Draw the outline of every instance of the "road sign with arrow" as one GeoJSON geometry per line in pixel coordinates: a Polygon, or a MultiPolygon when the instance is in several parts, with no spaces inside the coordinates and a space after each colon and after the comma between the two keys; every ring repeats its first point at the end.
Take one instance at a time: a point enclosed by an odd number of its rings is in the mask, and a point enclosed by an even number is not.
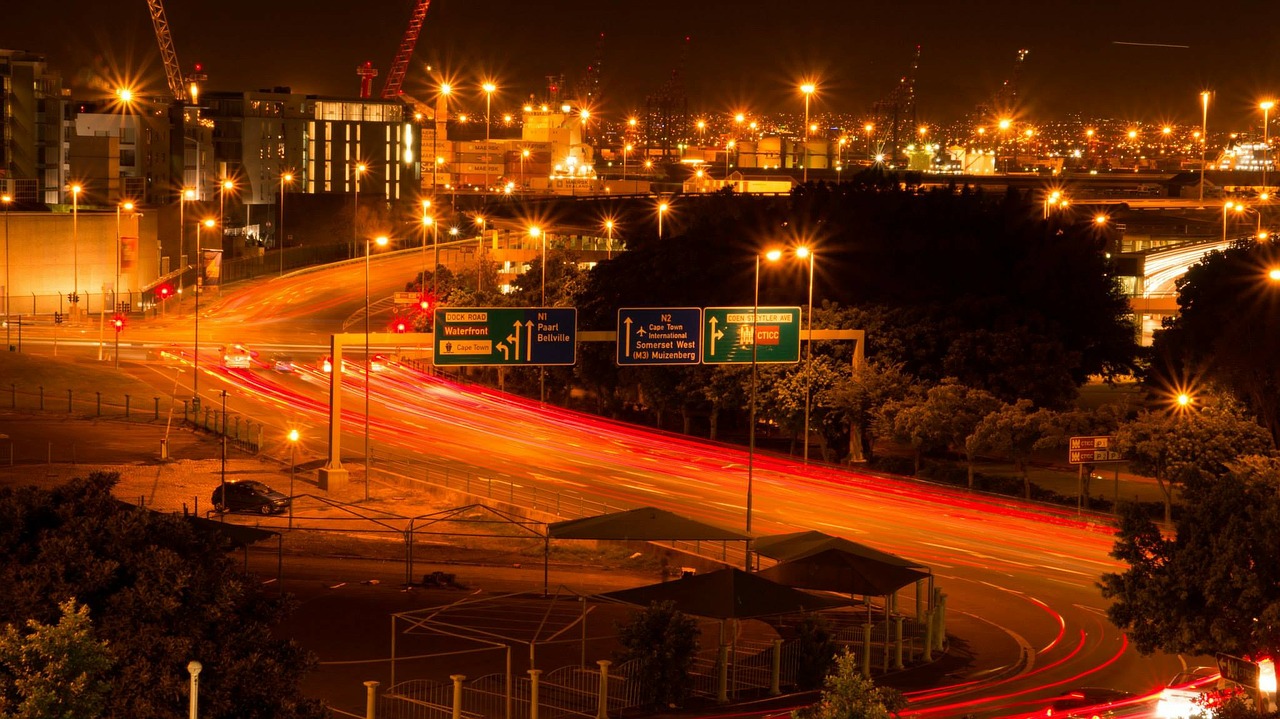
{"type": "Polygon", "coordinates": [[[701,310],[697,308],[625,308],[618,311],[617,344],[617,365],[695,365],[700,362],[701,350],[701,310]]]}
{"type": "Polygon", "coordinates": [[[703,345],[702,361],[707,364],[732,363],[752,363],[754,343],[754,360],[758,363],[797,363],[800,357],[800,307],[763,307],[755,308],[749,307],[708,308],[704,309],[702,325],[705,333],[703,345]]]}
{"type": "Polygon", "coordinates": [[[434,334],[435,364],[440,365],[573,365],[576,360],[576,308],[438,308],[435,313],[434,334]]]}

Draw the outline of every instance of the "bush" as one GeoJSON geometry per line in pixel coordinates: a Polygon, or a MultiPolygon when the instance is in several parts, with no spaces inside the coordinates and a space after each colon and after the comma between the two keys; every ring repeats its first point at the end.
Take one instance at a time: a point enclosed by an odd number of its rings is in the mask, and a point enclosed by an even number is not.
{"type": "Polygon", "coordinates": [[[795,640],[798,646],[798,664],[796,670],[796,683],[800,690],[812,690],[821,687],[825,678],[830,671],[837,652],[837,648],[829,622],[818,614],[807,614],[795,627],[795,640]]]}
{"type": "Polygon", "coordinates": [[[617,627],[622,648],[614,657],[619,664],[634,661],[638,664],[628,678],[639,682],[641,702],[650,709],[680,706],[692,690],[691,670],[698,648],[698,629],[694,620],[676,609],[673,602],[654,602],[647,609],[633,613],[630,621],[617,627]]]}

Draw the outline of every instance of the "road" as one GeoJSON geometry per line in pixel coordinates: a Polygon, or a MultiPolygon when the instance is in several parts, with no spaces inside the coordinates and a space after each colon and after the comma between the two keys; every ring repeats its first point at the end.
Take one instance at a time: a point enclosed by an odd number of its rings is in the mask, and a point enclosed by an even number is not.
{"type": "MultiPolygon", "coordinates": [[[[913,482],[756,455],[753,473],[753,529],[758,535],[815,528],[927,563],[948,598],[948,631],[957,639],[952,648],[975,657],[965,671],[939,678],[936,688],[912,693],[910,715],[927,717],[1039,714],[1051,699],[1085,685],[1151,692],[1184,667],[1180,657],[1141,657],[1108,620],[1096,583],[1100,574],[1120,568],[1109,556],[1112,530],[1104,524],[1077,521],[1072,514],[913,482]]],[[[376,455],[412,455],[538,492],[570,507],[569,497],[621,506],[655,505],[731,528],[744,526],[748,458],[745,449],[625,425],[450,381],[395,364],[371,375],[371,435],[376,455]]],[[[356,262],[237,288],[201,308],[201,393],[209,403],[218,389],[229,388],[233,407],[280,426],[301,426],[312,453],[323,453],[328,379],[302,356],[321,354],[327,337],[364,306],[364,263],[356,262]],[[288,349],[297,355],[301,371],[285,376],[262,366],[249,370],[223,370],[210,350],[227,341],[288,349]]],[[[194,333],[188,314],[135,323],[129,329],[131,344],[181,344],[180,351],[191,352],[194,333]]],[[[417,270],[420,257],[409,253],[372,259],[372,296],[376,299],[401,289],[417,270]]],[[[364,374],[359,362],[351,362],[345,383],[344,418],[347,448],[361,448],[364,374]]],[[[347,451],[343,462],[360,462],[347,451]]]]}

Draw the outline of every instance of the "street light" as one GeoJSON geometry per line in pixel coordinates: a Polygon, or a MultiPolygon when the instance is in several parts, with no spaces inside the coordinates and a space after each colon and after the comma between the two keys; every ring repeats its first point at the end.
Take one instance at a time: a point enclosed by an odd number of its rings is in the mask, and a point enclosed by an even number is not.
{"type": "Polygon", "coordinates": [[[116,229],[115,274],[114,282],[112,290],[112,303],[115,312],[120,312],[120,304],[117,297],[120,278],[122,246],[121,227],[121,209],[132,212],[134,208],[134,203],[130,201],[126,201],[117,205],[116,212],[116,229]]]}
{"type": "Polygon", "coordinates": [[[197,252],[196,265],[194,339],[193,364],[193,399],[192,403],[193,413],[198,411],[200,407],[200,402],[198,394],[199,360],[199,301],[202,291],[204,266],[201,254],[201,227],[211,228],[215,226],[215,220],[208,218],[196,224],[196,246],[197,252]]]}
{"type": "Polygon", "coordinates": [[[728,177],[729,179],[730,161],[730,155],[736,144],[735,140],[730,139],[726,144],[725,163],[726,168],[725,181],[727,187],[728,177]]]}
{"type": "Polygon", "coordinates": [[[5,274],[4,297],[4,308],[6,335],[6,349],[12,351],[10,335],[10,319],[9,298],[12,293],[10,277],[10,252],[9,213],[13,198],[9,194],[0,195],[0,202],[4,203],[5,227],[5,274]]]}
{"type": "Polygon", "coordinates": [[[611,259],[612,254],[613,232],[615,224],[614,219],[605,219],[604,225],[607,235],[607,259],[611,259]]]}
{"type": "Polygon", "coordinates": [[[359,184],[361,176],[368,170],[368,166],[364,163],[355,163],[353,170],[353,186],[354,190],[353,195],[353,241],[351,247],[350,254],[353,256],[358,243],[358,202],[359,184]]]}
{"type": "MultiPolygon", "coordinates": [[[[180,230],[179,254],[185,251],[185,202],[195,199],[196,195],[195,191],[191,188],[183,187],[180,193],[180,222],[179,220],[180,230]]],[[[183,287],[183,278],[185,274],[185,266],[180,270],[179,277],[179,313],[181,313],[181,294],[183,287]]]]}
{"type": "Polygon", "coordinates": [[[476,255],[477,271],[477,286],[476,291],[478,296],[481,288],[481,279],[482,269],[481,256],[483,252],[484,240],[484,231],[486,222],[486,218],[480,214],[475,217],[475,222],[479,229],[477,251],[476,255]]]}
{"type": "Polygon", "coordinates": [[[420,282],[420,291],[425,292],[425,286],[427,269],[426,238],[427,228],[434,226],[434,218],[429,215],[428,211],[431,205],[431,201],[425,199],[421,201],[422,207],[422,216],[421,223],[422,227],[421,242],[421,250],[422,272],[420,282]]]}
{"type": "Polygon", "coordinates": [[[437,155],[437,148],[440,125],[438,114],[441,107],[445,107],[445,119],[447,124],[447,109],[448,97],[452,94],[451,85],[447,83],[442,83],[439,87],[436,110],[433,116],[433,141],[432,154],[435,159],[433,166],[432,187],[434,192],[438,184],[438,174],[440,163],[441,165],[444,159],[437,155]]]}
{"type": "Polygon", "coordinates": [[[235,185],[233,181],[225,177],[220,185],[219,192],[219,199],[220,203],[218,223],[221,233],[219,244],[219,248],[223,248],[225,241],[225,194],[235,189],[235,185]]]}
{"type": "Polygon", "coordinates": [[[73,202],[73,278],[72,310],[76,316],[76,321],[79,322],[78,302],[79,298],[78,293],[78,200],[79,194],[83,191],[83,187],[78,184],[72,184],[70,189],[72,194],[73,202]]]}
{"type": "Polygon", "coordinates": [[[800,90],[804,96],[804,132],[803,136],[804,148],[803,182],[807,184],[807,175],[809,164],[808,154],[809,150],[808,144],[809,138],[809,120],[810,98],[816,90],[816,85],[811,82],[807,82],[800,85],[800,90]]]}
{"type": "MultiPolygon", "coordinates": [[[[366,238],[365,267],[365,384],[364,389],[365,399],[364,424],[365,500],[368,502],[371,465],[370,460],[370,421],[369,417],[370,407],[370,380],[372,363],[370,353],[370,241],[366,238]]],[[[390,240],[385,236],[379,236],[373,241],[380,247],[386,246],[390,240]]],[[[335,356],[334,361],[339,361],[335,356]]]]}
{"type": "Polygon", "coordinates": [[[280,192],[280,207],[277,232],[278,234],[278,250],[280,254],[280,276],[283,276],[284,262],[284,243],[285,239],[284,228],[284,212],[285,190],[286,185],[292,184],[294,177],[291,173],[287,172],[281,175],[280,192]]]}
{"type": "Polygon", "coordinates": [[[807,259],[809,280],[808,287],[807,331],[808,341],[806,348],[805,366],[806,380],[805,385],[804,438],[803,462],[807,464],[809,451],[809,436],[812,372],[811,358],[813,341],[812,332],[813,310],[814,275],[816,253],[806,245],[799,245],[794,250],[795,257],[803,261],[807,259]]]}
{"type": "Polygon", "coordinates": [[[629,143],[626,143],[623,148],[623,158],[622,179],[625,180],[627,172],[626,167],[629,152],[633,149],[633,145],[629,143]]]}
{"type": "MultiPolygon", "coordinates": [[[[530,226],[528,233],[530,237],[541,240],[541,292],[540,307],[546,307],[545,292],[546,266],[546,245],[547,241],[546,234],[537,226],[530,226]]],[[[540,388],[540,402],[545,402],[545,367],[539,366],[540,388]]]]}
{"type": "Polygon", "coordinates": [[[663,236],[663,216],[669,210],[669,205],[665,200],[659,203],[657,208],[658,212],[658,234],[660,240],[663,236]]]}
{"type": "Polygon", "coordinates": [[[1272,101],[1265,101],[1259,104],[1263,112],[1263,132],[1264,138],[1263,147],[1262,170],[1262,193],[1267,191],[1267,182],[1269,151],[1269,143],[1268,126],[1269,112],[1276,104],[1272,101]]]}
{"type": "Polygon", "coordinates": [[[491,160],[489,144],[490,140],[490,115],[491,99],[493,94],[497,88],[493,82],[486,81],[482,84],[482,88],[486,95],[485,132],[485,183],[484,192],[487,193],[489,189],[489,165],[491,160]]]}
{"type": "MultiPolygon", "coordinates": [[[[756,392],[757,380],[758,344],[756,340],[758,319],[760,263],[761,256],[758,252],[755,257],[754,291],[751,340],[752,349],[749,414],[749,444],[745,526],[748,534],[751,530],[755,440],[756,392]]],[[[770,250],[764,254],[769,261],[775,261],[781,257],[781,250],[770,250]]]]}
{"type": "Polygon", "coordinates": [[[294,483],[296,471],[296,448],[300,435],[298,429],[291,429],[288,433],[287,437],[290,444],[290,459],[291,463],[289,497],[290,495],[289,514],[289,529],[292,529],[293,523],[293,515],[294,483]]]}
{"type": "Polygon", "coordinates": [[[1200,180],[1199,187],[1199,201],[1203,203],[1204,195],[1205,176],[1206,164],[1207,134],[1207,114],[1210,96],[1210,91],[1203,91],[1200,93],[1202,109],[1201,154],[1200,180]]]}

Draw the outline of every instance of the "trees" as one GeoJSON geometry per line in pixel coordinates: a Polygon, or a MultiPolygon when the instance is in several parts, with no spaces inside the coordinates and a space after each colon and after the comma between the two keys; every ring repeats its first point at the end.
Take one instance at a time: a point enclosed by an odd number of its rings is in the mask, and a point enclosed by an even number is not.
{"type": "Polygon", "coordinates": [[[0,628],[0,717],[7,719],[42,719],[46,717],[73,717],[77,719],[95,719],[103,714],[110,688],[104,677],[114,663],[107,643],[96,638],[87,606],[78,604],[74,598],[68,598],[59,605],[61,616],[56,624],[48,625],[34,619],[26,621],[27,634],[23,634],[13,623],[0,628]]]}
{"type": "Polygon", "coordinates": [[[1112,555],[1129,566],[1122,572],[1103,575],[1101,583],[1103,596],[1114,601],[1107,613],[1144,654],[1159,650],[1172,653],[1211,654],[1218,651],[1242,656],[1273,655],[1280,647],[1280,564],[1272,560],[1280,539],[1280,461],[1254,456],[1231,462],[1228,467],[1206,470],[1206,480],[1187,485],[1185,510],[1176,522],[1174,538],[1165,538],[1153,521],[1131,508],[1123,514],[1119,533],[1112,555]]]}
{"type": "Polygon", "coordinates": [[[1258,243],[1246,240],[1223,252],[1213,252],[1191,267],[1178,283],[1180,313],[1154,338],[1152,375],[1168,387],[1183,387],[1188,377],[1205,377],[1233,390],[1267,426],[1274,443],[1280,443],[1280,335],[1270,329],[1280,324],[1280,283],[1268,278],[1268,269],[1280,266],[1280,250],[1274,242],[1258,243]]]}
{"type": "Polygon", "coordinates": [[[876,687],[871,679],[861,675],[858,664],[858,657],[846,649],[836,657],[834,671],[827,676],[818,703],[809,708],[795,713],[796,719],[887,719],[897,716],[907,703],[900,693],[889,687],[876,687]]]}
{"type": "Polygon", "coordinates": [[[194,659],[203,662],[201,705],[203,716],[300,719],[323,716],[322,706],[301,696],[298,682],[314,661],[294,643],[272,638],[271,629],[287,608],[280,598],[264,595],[257,585],[239,573],[218,537],[199,534],[182,518],[123,505],[110,495],[117,475],[97,473],[50,491],[0,489],[0,554],[8,559],[0,565],[0,624],[20,625],[31,619],[47,625],[59,620],[57,604],[73,597],[87,606],[98,639],[107,643],[115,662],[103,675],[113,689],[105,698],[104,715],[145,718],[168,716],[185,701],[187,690],[186,663],[194,659]]]}
{"type": "Polygon", "coordinates": [[[691,670],[698,648],[698,629],[695,621],[676,609],[674,602],[654,602],[646,609],[633,613],[629,622],[618,626],[618,640],[622,647],[616,658],[619,663],[636,660],[637,666],[632,675],[638,679],[645,704],[651,708],[663,708],[680,705],[689,694],[692,687],[691,670]]]}
{"type": "Polygon", "coordinates": [[[1208,392],[1198,401],[1198,408],[1178,411],[1143,411],[1134,419],[1121,425],[1116,433],[1116,447],[1130,462],[1132,471],[1156,478],[1164,497],[1166,522],[1170,521],[1173,493],[1176,486],[1187,486],[1202,476],[1214,476],[1223,472],[1227,463],[1239,456],[1271,452],[1272,445],[1267,433],[1245,413],[1244,407],[1228,395],[1208,392]]]}
{"type": "Polygon", "coordinates": [[[966,441],[966,451],[972,454],[983,452],[991,452],[1011,458],[1024,481],[1024,498],[1030,499],[1030,482],[1026,464],[1033,451],[1045,443],[1046,431],[1052,420],[1052,413],[1043,409],[1036,409],[1030,400],[1020,399],[1013,403],[1008,403],[983,417],[966,441]]]}

